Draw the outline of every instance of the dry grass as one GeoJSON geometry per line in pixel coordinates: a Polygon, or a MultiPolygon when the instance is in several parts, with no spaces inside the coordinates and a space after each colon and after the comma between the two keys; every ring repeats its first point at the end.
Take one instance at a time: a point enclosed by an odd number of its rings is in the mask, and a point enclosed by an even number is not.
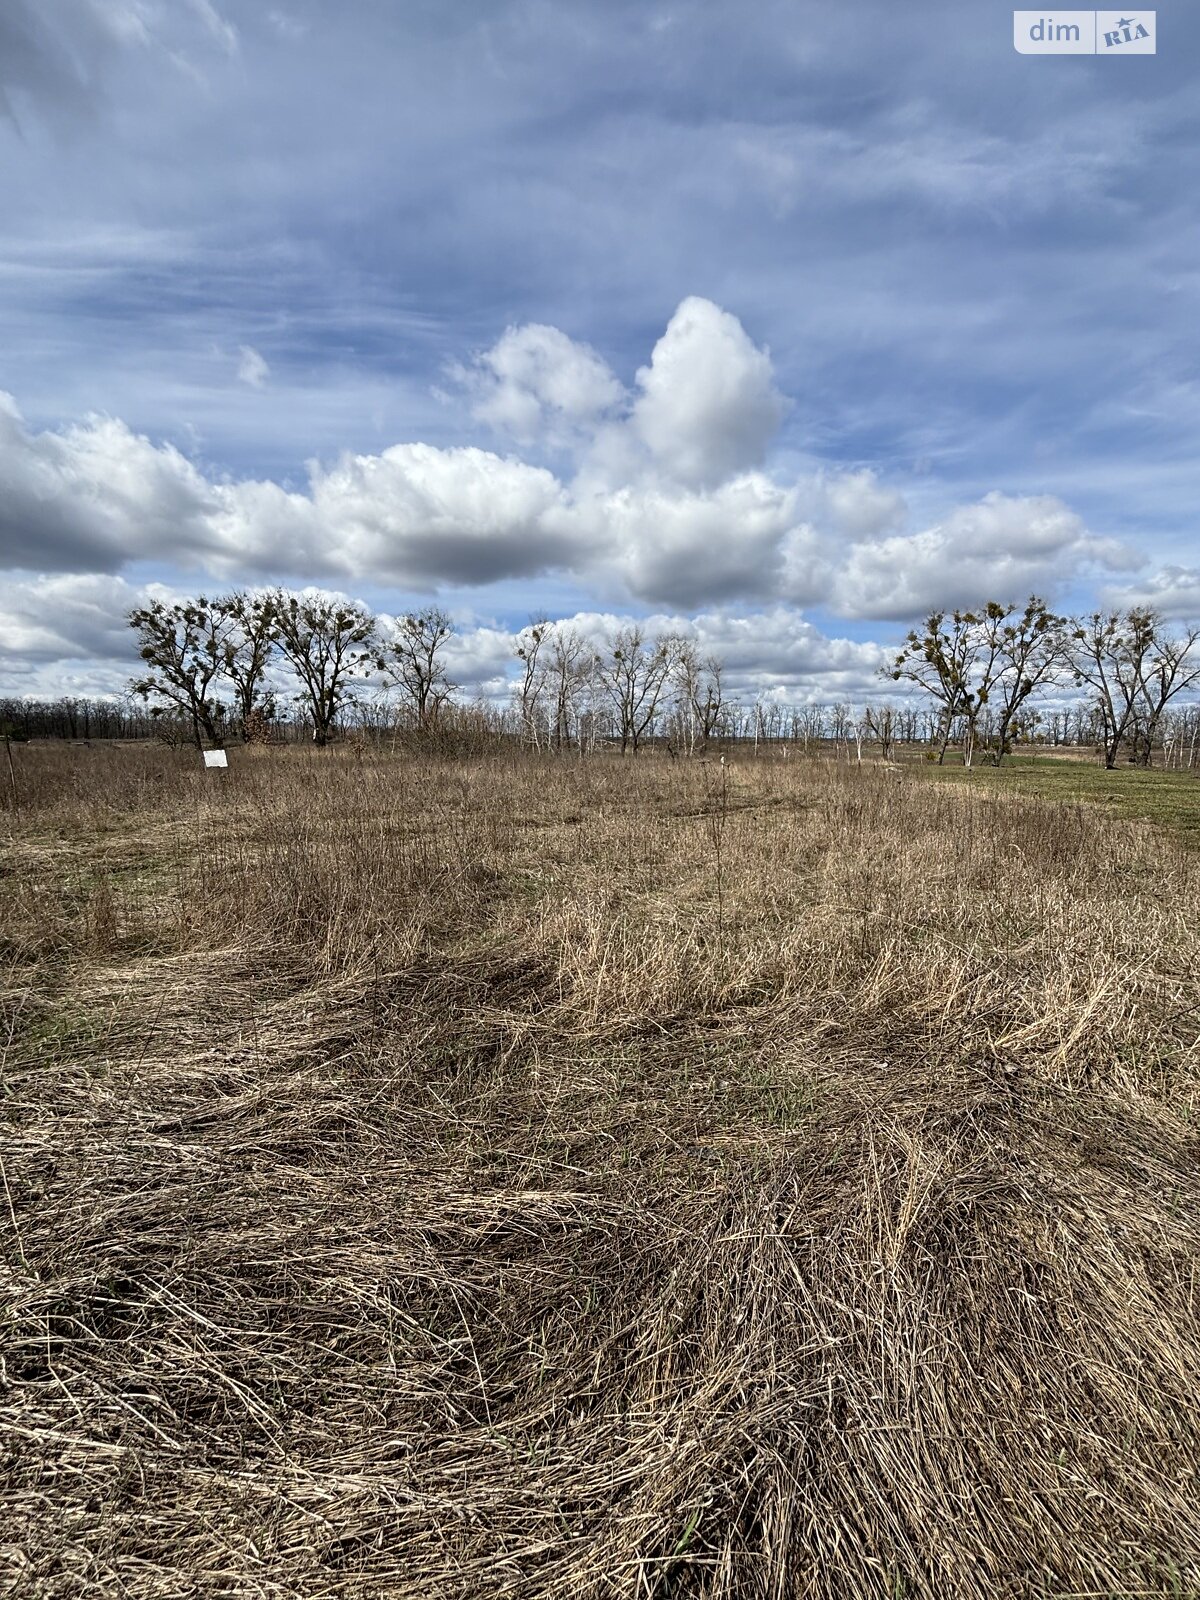
{"type": "Polygon", "coordinates": [[[229,774],[206,774],[165,752],[28,749],[0,878],[0,958],[4,963],[4,1281],[0,1593],[24,1596],[550,1597],[1060,1597],[1200,1594],[1197,1047],[1200,859],[1147,828],[1080,807],[964,790],[881,769],[742,765],[728,777],[689,763],[425,763],[367,755],[237,752],[229,774]]]}

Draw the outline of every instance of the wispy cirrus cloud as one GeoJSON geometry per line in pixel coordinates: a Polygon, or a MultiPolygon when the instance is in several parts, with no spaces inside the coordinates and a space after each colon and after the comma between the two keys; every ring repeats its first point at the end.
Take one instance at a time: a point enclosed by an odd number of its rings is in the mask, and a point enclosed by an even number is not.
{"type": "Polygon", "coordinates": [[[237,372],[238,381],[256,389],[262,389],[266,384],[270,374],[269,364],[257,349],[248,345],[241,345],[239,349],[237,372]]]}

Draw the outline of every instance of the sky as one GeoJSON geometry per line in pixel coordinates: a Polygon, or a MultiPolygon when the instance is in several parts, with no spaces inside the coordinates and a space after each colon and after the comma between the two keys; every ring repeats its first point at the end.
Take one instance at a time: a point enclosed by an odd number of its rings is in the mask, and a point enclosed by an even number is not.
{"type": "Polygon", "coordinates": [[[387,616],[436,601],[456,620],[451,672],[467,693],[502,694],[516,632],[536,615],[573,619],[595,635],[629,617],[691,633],[725,660],[734,692],[796,702],[871,699],[879,665],[930,609],[1041,595],[1064,611],[1150,602],[1173,619],[1200,617],[1200,377],[1199,10],[1159,9],[1155,56],[1026,56],[1014,51],[1012,12],[992,3],[819,5],[797,0],[280,0],[0,0],[0,693],[119,693],[137,667],[125,613],[150,598],[276,583],[345,593],[387,616]]]}

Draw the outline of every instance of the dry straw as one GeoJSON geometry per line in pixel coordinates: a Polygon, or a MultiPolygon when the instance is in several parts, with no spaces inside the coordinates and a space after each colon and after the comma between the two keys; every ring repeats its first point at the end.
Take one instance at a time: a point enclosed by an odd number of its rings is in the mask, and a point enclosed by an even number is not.
{"type": "Polygon", "coordinates": [[[247,750],[221,786],[168,752],[30,752],[0,889],[5,972],[1,1592],[20,1596],[533,1597],[1107,1597],[1200,1593],[1197,1079],[1197,861],[1150,831],[1088,811],[934,786],[917,774],[742,762],[720,789],[690,762],[443,762],[247,750]]]}

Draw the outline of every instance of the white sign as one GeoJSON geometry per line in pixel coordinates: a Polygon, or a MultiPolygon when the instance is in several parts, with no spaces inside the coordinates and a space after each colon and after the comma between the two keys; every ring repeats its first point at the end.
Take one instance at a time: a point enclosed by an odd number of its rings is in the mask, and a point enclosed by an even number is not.
{"type": "Polygon", "coordinates": [[[204,751],[204,761],[206,768],[226,768],[228,764],[226,750],[216,750],[204,751]]]}
{"type": "Polygon", "coordinates": [[[1156,11],[1057,11],[1053,13],[1021,10],[1014,12],[1014,48],[1022,54],[1073,54],[1106,55],[1156,54],[1156,11]]]}

